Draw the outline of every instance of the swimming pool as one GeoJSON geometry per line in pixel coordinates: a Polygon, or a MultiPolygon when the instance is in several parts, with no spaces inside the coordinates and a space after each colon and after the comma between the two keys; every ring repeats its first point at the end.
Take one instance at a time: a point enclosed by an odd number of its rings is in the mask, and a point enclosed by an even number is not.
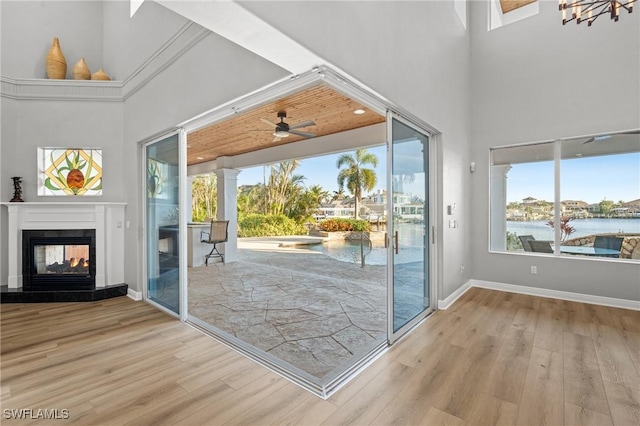
{"type": "MultiPolygon", "coordinates": [[[[345,241],[340,240],[336,241],[331,241],[320,244],[306,247],[310,250],[319,252],[339,261],[360,264],[361,260],[361,252],[360,241],[345,241]]],[[[365,243],[364,249],[366,265],[387,265],[387,248],[383,247],[373,247],[369,253],[369,249],[365,243]]],[[[396,258],[396,263],[408,263],[422,260],[423,252],[422,247],[401,247],[396,258]]]]}

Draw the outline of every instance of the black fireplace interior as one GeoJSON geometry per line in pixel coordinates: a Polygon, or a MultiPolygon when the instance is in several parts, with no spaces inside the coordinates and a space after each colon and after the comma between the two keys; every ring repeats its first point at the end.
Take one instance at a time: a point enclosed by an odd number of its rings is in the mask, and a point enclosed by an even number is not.
{"type": "Polygon", "coordinates": [[[68,290],[93,290],[95,286],[96,257],[95,250],[96,246],[94,229],[74,229],[70,230],[22,230],[23,290],[53,291],[68,290]]]}

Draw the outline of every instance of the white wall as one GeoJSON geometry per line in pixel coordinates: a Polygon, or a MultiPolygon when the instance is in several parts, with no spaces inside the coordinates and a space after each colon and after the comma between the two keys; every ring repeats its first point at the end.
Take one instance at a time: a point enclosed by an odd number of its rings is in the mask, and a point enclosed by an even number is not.
{"type": "Polygon", "coordinates": [[[46,56],[52,44],[54,37],[58,37],[67,63],[67,78],[72,79],[72,68],[83,56],[92,73],[103,67],[102,47],[103,27],[102,3],[94,1],[64,1],[60,2],[38,1],[1,1],[2,13],[1,29],[2,33],[2,76],[16,78],[46,78],[46,56]]]}
{"type": "Polygon", "coordinates": [[[241,2],[241,4],[321,57],[398,105],[411,112],[442,132],[439,162],[443,179],[439,184],[438,205],[441,217],[445,214],[446,205],[456,203],[457,215],[444,217],[458,220],[459,228],[452,229],[441,226],[440,239],[442,246],[442,284],[437,298],[444,299],[470,278],[468,267],[461,273],[461,265],[469,266],[471,261],[468,243],[470,234],[469,177],[470,104],[469,49],[469,37],[462,25],[452,1],[402,2],[385,1],[367,2],[259,2],[241,2]]]}
{"type": "Polygon", "coordinates": [[[486,23],[487,3],[471,1],[472,53],[471,71],[473,91],[471,159],[477,163],[477,172],[472,175],[470,196],[474,214],[470,241],[473,254],[472,276],[476,279],[625,299],[640,300],[640,265],[636,264],[569,258],[552,258],[529,255],[488,253],[489,217],[489,148],[493,146],[530,142],[635,128],[640,128],[640,14],[624,12],[616,24],[603,15],[590,27],[573,23],[562,26],[557,3],[542,1],[539,15],[488,32],[486,23]],[[537,265],[538,275],[530,274],[530,265],[537,265]]]}
{"type": "Polygon", "coordinates": [[[103,1],[104,25],[104,35],[103,44],[105,71],[115,80],[125,80],[179,30],[190,21],[150,1],[146,1],[140,8],[133,17],[129,17],[130,11],[130,1],[103,1]]]}

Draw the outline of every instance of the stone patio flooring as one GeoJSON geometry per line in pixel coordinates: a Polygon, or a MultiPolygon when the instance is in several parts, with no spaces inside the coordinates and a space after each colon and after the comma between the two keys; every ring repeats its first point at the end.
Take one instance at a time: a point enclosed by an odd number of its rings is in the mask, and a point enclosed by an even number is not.
{"type": "Polygon", "coordinates": [[[247,238],[239,240],[239,261],[230,263],[213,263],[206,267],[189,268],[188,275],[189,313],[194,316],[320,379],[337,369],[356,354],[360,356],[386,339],[387,303],[386,266],[365,266],[341,262],[317,252],[304,249],[302,244],[317,243],[322,239],[311,237],[247,238]]]}

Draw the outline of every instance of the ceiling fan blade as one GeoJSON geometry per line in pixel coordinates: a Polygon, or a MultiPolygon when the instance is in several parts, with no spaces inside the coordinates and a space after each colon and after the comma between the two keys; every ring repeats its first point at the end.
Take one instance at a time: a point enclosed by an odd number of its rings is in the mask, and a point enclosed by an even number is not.
{"type": "Polygon", "coordinates": [[[305,127],[314,126],[315,124],[316,123],[310,120],[309,120],[307,121],[306,121],[292,125],[288,128],[291,130],[292,129],[304,128],[305,127]]]}
{"type": "Polygon", "coordinates": [[[304,132],[300,132],[295,130],[291,130],[290,128],[289,133],[296,135],[301,136],[308,138],[312,138],[315,137],[315,134],[304,132]]]}
{"type": "Polygon", "coordinates": [[[262,122],[271,126],[275,128],[276,126],[277,128],[277,124],[270,122],[270,121],[263,118],[261,118],[260,121],[262,121],[262,122]]]}

